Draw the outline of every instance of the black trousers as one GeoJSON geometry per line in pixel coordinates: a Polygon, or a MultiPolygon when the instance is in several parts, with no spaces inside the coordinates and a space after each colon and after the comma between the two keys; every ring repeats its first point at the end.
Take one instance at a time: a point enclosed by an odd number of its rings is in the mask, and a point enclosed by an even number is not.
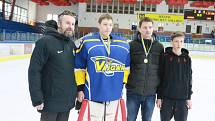
{"type": "Polygon", "coordinates": [[[68,121],[69,115],[69,111],[67,112],[41,112],[41,117],[40,121],[68,121]]]}
{"type": "Polygon", "coordinates": [[[186,100],[174,100],[165,98],[165,99],[162,100],[162,106],[160,111],[160,115],[161,121],[170,121],[174,115],[174,117],[175,121],[187,121],[188,112],[188,108],[187,105],[186,100]]]}

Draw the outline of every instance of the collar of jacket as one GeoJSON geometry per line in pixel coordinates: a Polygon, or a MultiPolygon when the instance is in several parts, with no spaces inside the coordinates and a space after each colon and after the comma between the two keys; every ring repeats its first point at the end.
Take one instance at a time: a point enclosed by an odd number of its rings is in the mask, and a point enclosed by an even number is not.
{"type": "MultiPolygon", "coordinates": [[[[166,47],[165,50],[165,52],[171,55],[173,55],[177,56],[179,55],[177,55],[171,50],[174,48],[170,47],[166,47]]],[[[187,49],[183,48],[181,50],[181,55],[180,56],[182,56],[189,55],[189,51],[187,49]]]]}
{"type": "Polygon", "coordinates": [[[63,34],[59,33],[56,29],[52,29],[48,28],[45,33],[45,35],[50,35],[56,37],[56,38],[61,40],[68,41],[71,39],[63,34]]]}
{"type": "MultiPolygon", "coordinates": [[[[141,44],[141,33],[138,31],[134,37],[134,40],[140,42],[141,44]]],[[[153,40],[153,42],[157,41],[156,37],[153,35],[152,34],[153,40]]]]}

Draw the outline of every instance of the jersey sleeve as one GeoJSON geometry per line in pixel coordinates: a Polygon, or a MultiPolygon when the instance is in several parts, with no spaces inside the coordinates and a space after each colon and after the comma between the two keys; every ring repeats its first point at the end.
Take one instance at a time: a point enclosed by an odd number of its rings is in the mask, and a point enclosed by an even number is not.
{"type": "Polygon", "coordinates": [[[126,84],[127,84],[129,73],[130,75],[130,52],[128,52],[126,61],[125,66],[124,74],[123,83],[126,84]]]}
{"type": "Polygon", "coordinates": [[[75,78],[77,86],[85,84],[86,77],[86,73],[87,57],[87,53],[85,48],[84,41],[82,41],[82,42],[78,49],[76,50],[75,55],[75,78]]]}

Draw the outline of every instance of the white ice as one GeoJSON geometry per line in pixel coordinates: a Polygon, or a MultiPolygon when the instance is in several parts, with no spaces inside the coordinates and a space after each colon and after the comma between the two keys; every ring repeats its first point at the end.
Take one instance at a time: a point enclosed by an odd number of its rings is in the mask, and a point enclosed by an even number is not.
{"type": "MultiPolygon", "coordinates": [[[[24,59],[22,60],[16,60],[4,62],[0,62],[0,117],[0,121],[39,121],[40,115],[36,110],[36,109],[32,107],[28,88],[27,72],[29,63],[29,59],[24,59]]],[[[215,89],[215,77],[214,73],[215,65],[215,60],[199,59],[194,59],[192,64],[193,68],[193,88],[194,94],[192,95],[193,107],[189,112],[188,121],[215,121],[215,93],[214,95],[215,89]]],[[[152,121],[159,121],[159,110],[156,106],[153,115],[152,121]]],[[[69,121],[77,121],[77,111],[71,110],[70,117],[69,121]]],[[[137,121],[141,121],[141,116],[139,113],[137,121]]]]}

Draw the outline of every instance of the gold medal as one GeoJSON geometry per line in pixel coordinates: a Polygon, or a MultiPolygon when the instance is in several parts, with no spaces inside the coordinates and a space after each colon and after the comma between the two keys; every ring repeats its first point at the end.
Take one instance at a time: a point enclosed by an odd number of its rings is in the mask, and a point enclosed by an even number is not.
{"type": "Polygon", "coordinates": [[[111,63],[111,60],[107,58],[106,59],[106,63],[109,64],[111,63]]]}
{"type": "Polygon", "coordinates": [[[144,63],[148,63],[148,59],[146,57],[144,60],[144,63]]]}

